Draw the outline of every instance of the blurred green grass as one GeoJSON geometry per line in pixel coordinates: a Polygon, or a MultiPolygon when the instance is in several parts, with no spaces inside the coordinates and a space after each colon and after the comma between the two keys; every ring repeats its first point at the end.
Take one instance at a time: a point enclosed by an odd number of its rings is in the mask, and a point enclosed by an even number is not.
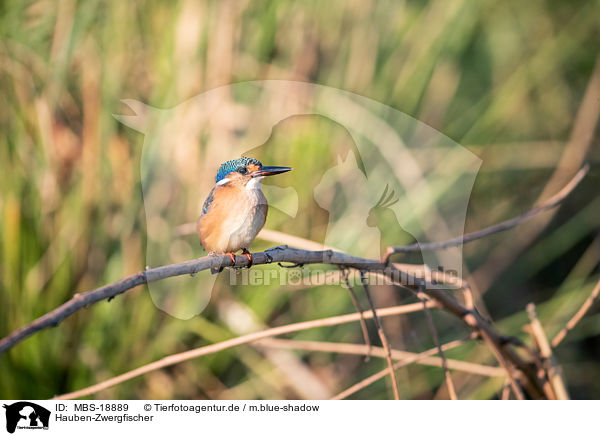
{"type": "MultiPolygon", "coordinates": [[[[122,113],[120,98],[133,98],[158,107],[170,107],[205,90],[233,82],[258,79],[304,80],[344,89],[378,100],[431,125],[484,159],[469,205],[467,232],[518,214],[534,203],[558,166],[557,183],[566,181],[585,157],[593,164],[591,174],[538,235],[539,222],[526,225],[522,231],[534,237],[520,249],[514,233],[500,234],[465,248],[467,270],[496,275],[490,284],[476,280],[488,311],[506,333],[527,339],[520,329],[526,321],[525,303],[538,302],[540,318],[548,334],[554,334],[580,305],[598,277],[598,162],[600,158],[598,139],[569,141],[598,58],[600,2],[594,1],[466,1],[237,2],[145,2],[57,1],[3,2],[0,6],[0,308],[0,335],[4,335],[64,302],[74,294],[118,279],[145,268],[145,223],[139,170],[142,136],[118,124],[111,114],[122,113]],[[489,263],[491,252],[503,262],[489,263]]],[[[324,286],[293,292],[283,289],[231,289],[221,286],[203,315],[184,322],[156,310],[145,289],[134,290],[110,303],[103,302],[70,317],[57,328],[37,334],[0,357],[0,398],[45,398],[92,384],[166,355],[235,336],[218,304],[229,301],[247,307],[262,324],[271,326],[351,312],[353,307],[344,289],[324,286]]],[[[168,368],[99,393],[96,398],[297,398],[293,380],[259,349],[245,346],[168,368]]],[[[596,308],[560,347],[556,355],[564,368],[569,390],[574,398],[600,398],[600,333],[596,308]]],[[[277,162],[300,152],[306,161],[319,163],[325,138],[340,140],[336,127],[314,116],[298,125],[274,131],[273,140],[291,146],[267,149],[263,158],[277,162]]],[[[383,368],[383,361],[362,362],[359,357],[298,352],[300,364],[310,369],[323,386],[335,393],[383,368]]],[[[393,345],[419,352],[434,345],[422,317],[415,313],[400,320],[385,320],[393,345]]],[[[412,366],[398,373],[402,395],[407,398],[433,398],[444,380],[440,369],[412,366]]],[[[502,382],[456,374],[461,398],[489,398],[497,395],[502,382]]],[[[354,324],[303,332],[294,337],[316,340],[361,342],[360,326],[354,324]]],[[[288,229],[282,217],[270,216],[268,227],[316,239],[323,234],[306,212],[307,220],[288,229]]],[[[443,341],[464,335],[464,328],[442,313],[434,314],[443,341]]],[[[450,357],[493,363],[492,357],[476,344],[454,350],[450,357]]],[[[377,295],[378,305],[412,301],[410,296],[389,288],[377,295]]],[[[389,386],[380,381],[352,398],[389,398],[389,386]]],[[[584,113],[593,134],[597,120],[592,111],[584,113]]],[[[268,247],[268,243],[257,241],[255,248],[268,247]]]]}

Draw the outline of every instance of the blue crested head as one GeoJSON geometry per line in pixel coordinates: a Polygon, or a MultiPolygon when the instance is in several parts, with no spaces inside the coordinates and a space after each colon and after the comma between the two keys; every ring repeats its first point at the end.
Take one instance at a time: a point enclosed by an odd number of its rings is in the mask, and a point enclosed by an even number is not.
{"type": "Polygon", "coordinates": [[[260,167],[262,167],[262,163],[256,159],[247,157],[242,157],[242,158],[231,160],[224,163],[220,166],[215,179],[217,183],[225,178],[229,173],[240,170],[246,168],[250,164],[260,167]]]}

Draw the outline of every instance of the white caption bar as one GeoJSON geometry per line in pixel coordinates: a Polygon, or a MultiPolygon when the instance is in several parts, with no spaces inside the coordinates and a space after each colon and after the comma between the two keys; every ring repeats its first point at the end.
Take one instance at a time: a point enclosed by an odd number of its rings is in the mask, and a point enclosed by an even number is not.
{"type": "Polygon", "coordinates": [[[544,402],[540,401],[289,401],[58,401],[45,400],[41,401],[3,401],[5,407],[0,420],[1,434],[30,435],[103,435],[137,433],[146,435],[201,434],[246,434],[274,435],[305,434],[310,431],[320,434],[451,434],[463,435],[468,434],[504,435],[508,432],[539,434],[584,434],[597,426],[596,413],[599,401],[544,402]]]}

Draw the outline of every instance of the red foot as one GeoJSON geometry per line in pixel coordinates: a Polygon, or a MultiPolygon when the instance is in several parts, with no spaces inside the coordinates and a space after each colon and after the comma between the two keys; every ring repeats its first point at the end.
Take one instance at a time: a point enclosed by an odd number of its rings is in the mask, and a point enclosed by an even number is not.
{"type": "Polygon", "coordinates": [[[248,265],[247,266],[249,269],[253,264],[253,260],[252,255],[246,248],[242,248],[242,254],[243,254],[247,257],[248,261],[248,265]]]}
{"type": "Polygon", "coordinates": [[[236,264],[235,255],[234,253],[223,253],[226,255],[230,258],[234,266],[236,264]]]}

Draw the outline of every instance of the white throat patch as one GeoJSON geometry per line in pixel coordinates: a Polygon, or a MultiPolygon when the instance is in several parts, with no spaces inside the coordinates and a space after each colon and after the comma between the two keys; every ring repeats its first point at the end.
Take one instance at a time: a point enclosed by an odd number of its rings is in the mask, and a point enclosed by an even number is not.
{"type": "Polygon", "coordinates": [[[256,177],[251,179],[246,185],[246,190],[260,190],[262,185],[262,180],[265,176],[259,176],[261,177],[256,177]]]}

